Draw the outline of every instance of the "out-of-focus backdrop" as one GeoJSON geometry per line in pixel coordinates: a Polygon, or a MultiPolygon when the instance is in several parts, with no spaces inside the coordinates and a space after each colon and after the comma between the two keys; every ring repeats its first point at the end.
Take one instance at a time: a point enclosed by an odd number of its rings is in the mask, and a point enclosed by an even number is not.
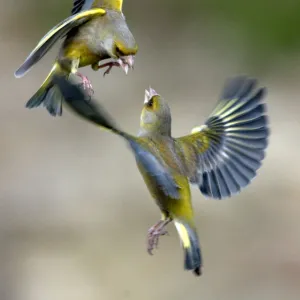
{"type": "Polygon", "coordinates": [[[239,74],[248,74],[258,78],[269,90],[267,101],[272,133],[266,159],[254,182],[239,195],[224,201],[205,200],[197,189],[193,188],[193,200],[204,259],[204,275],[198,278],[183,270],[183,254],[173,225],[169,226],[170,236],[162,238],[159,249],[152,257],[147,254],[145,242],[147,230],[160,216],[136,168],[134,159],[122,140],[78,119],[66,111],[62,118],[51,118],[44,109],[26,110],[24,104],[40,85],[47,74],[56,55],[57,46],[23,79],[15,79],[13,73],[44,34],[58,22],[69,15],[73,1],[0,0],[0,61],[1,71],[0,132],[1,140],[0,165],[0,300],[117,300],[122,299],[143,300],[158,299],[253,300],[300,299],[300,163],[299,157],[300,33],[300,2],[295,0],[277,1],[193,0],[124,0],[124,10],[128,23],[140,46],[134,71],[127,76],[120,69],[113,69],[110,75],[103,79],[102,72],[93,72],[89,67],[83,70],[93,82],[96,98],[102,102],[123,128],[133,133],[137,132],[144,91],[150,85],[167,99],[172,109],[174,136],[185,134],[194,126],[202,124],[213,108],[226,78],[239,74]]]}

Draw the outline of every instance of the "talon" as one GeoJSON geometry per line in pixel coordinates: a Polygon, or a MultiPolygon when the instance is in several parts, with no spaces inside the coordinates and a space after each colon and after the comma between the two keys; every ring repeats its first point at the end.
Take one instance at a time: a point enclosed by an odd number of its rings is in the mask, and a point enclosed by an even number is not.
{"type": "Polygon", "coordinates": [[[113,66],[119,67],[127,74],[129,70],[129,69],[133,69],[134,63],[134,57],[130,55],[131,56],[125,56],[118,58],[119,59],[107,63],[96,65],[93,66],[93,70],[97,71],[98,70],[102,68],[108,67],[108,69],[104,72],[103,76],[105,76],[110,73],[111,70],[113,66]]]}
{"type": "Polygon", "coordinates": [[[109,74],[111,70],[114,65],[109,65],[107,69],[103,74],[103,78],[104,77],[109,74]]]}
{"type": "Polygon", "coordinates": [[[114,66],[119,67],[120,67],[120,64],[116,61],[112,61],[114,62],[110,62],[100,65],[97,66],[97,70],[100,70],[98,69],[108,67],[106,71],[105,71],[103,75],[104,77],[109,74],[111,70],[114,66]]]}
{"type": "Polygon", "coordinates": [[[159,239],[159,237],[164,235],[168,235],[168,233],[165,229],[165,226],[172,220],[168,219],[166,220],[162,220],[160,221],[149,229],[148,231],[148,235],[147,240],[148,241],[147,252],[151,255],[153,255],[152,250],[153,252],[153,249],[158,247],[159,239]]]}

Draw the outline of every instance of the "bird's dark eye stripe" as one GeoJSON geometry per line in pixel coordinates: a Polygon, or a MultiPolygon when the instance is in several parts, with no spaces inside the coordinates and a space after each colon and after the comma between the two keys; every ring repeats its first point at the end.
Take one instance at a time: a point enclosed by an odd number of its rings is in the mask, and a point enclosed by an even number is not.
{"type": "Polygon", "coordinates": [[[124,55],[123,51],[117,46],[116,47],[116,52],[121,55],[124,55]]]}
{"type": "Polygon", "coordinates": [[[147,106],[151,107],[153,104],[153,98],[152,98],[147,102],[147,106]]]}

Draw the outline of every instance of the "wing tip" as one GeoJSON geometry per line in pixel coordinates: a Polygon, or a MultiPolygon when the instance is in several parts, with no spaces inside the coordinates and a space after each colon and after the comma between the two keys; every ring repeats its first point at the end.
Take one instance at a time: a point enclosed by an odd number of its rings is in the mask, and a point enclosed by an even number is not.
{"type": "Polygon", "coordinates": [[[258,94],[260,95],[260,99],[262,99],[266,97],[268,93],[268,89],[265,87],[264,86],[260,87],[257,91],[257,95],[258,94]]]}
{"type": "Polygon", "coordinates": [[[24,76],[25,74],[25,72],[20,68],[14,72],[15,79],[16,78],[20,78],[24,76]]]}
{"type": "Polygon", "coordinates": [[[29,72],[33,65],[34,64],[30,64],[30,59],[29,61],[30,55],[21,66],[14,72],[14,76],[17,78],[21,78],[22,77],[29,72]]]}
{"type": "Polygon", "coordinates": [[[254,91],[257,90],[262,93],[262,97],[261,98],[265,97],[265,96],[267,92],[267,88],[265,87],[258,87],[259,80],[257,78],[245,75],[237,75],[239,76],[234,76],[227,79],[225,82],[223,89],[221,98],[224,99],[230,99],[236,97],[245,97],[245,96],[250,94],[254,91]]]}

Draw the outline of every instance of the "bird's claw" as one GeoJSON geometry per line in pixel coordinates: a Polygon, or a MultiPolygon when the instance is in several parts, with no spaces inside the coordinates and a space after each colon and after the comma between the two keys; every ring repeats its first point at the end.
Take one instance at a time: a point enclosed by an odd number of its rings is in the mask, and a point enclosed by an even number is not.
{"type": "Polygon", "coordinates": [[[77,74],[81,79],[82,81],[80,85],[81,85],[83,89],[87,91],[87,94],[91,97],[94,93],[94,91],[91,83],[89,79],[85,76],[80,73],[77,72],[77,74]]]}
{"type": "Polygon", "coordinates": [[[124,56],[113,61],[106,63],[93,66],[93,70],[97,71],[98,70],[102,68],[108,67],[106,71],[104,72],[103,76],[104,76],[108,75],[113,67],[119,67],[127,74],[129,70],[129,69],[133,69],[134,63],[134,56],[130,55],[128,56],[124,56]]]}
{"type": "Polygon", "coordinates": [[[108,67],[104,73],[103,72],[103,77],[104,77],[109,74],[111,70],[111,69],[114,68],[112,67],[117,65],[115,63],[110,63],[112,64],[107,65],[108,67]]]}
{"type": "Polygon", "coordinates": [[[151,255],[153,255],[152,250],[158,247],[159,239],[159,237],[164,235],[168,235],[168,233],[164,228],[166,224],[163,222],[158,222],[160,223],[156,224],[149,229],[148,232],[148,237],[147,241],[148,243],[147,252],[151,255]]]}
{"type": "Polygon", "coordinates": [[[83,88],[83,89],[87,91],[87,94],[91,97],[94,93],[94,92],[91,82],[85,77],[82,81],[81,85],[83,88]]]}

